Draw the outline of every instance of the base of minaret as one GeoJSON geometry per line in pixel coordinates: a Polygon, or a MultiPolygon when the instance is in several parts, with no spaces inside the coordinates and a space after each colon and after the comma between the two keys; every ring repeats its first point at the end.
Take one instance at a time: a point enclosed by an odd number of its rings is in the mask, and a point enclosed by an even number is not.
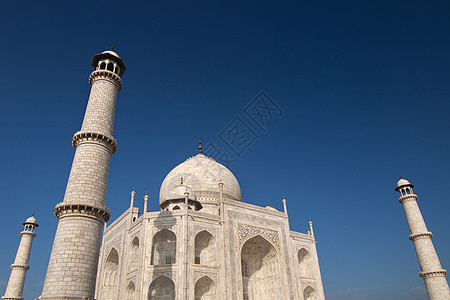
{"type": "Polygon", "coordinates": [[[24,300],[24,298],[22,297],[2,297],[1,300],[24,300]]]}

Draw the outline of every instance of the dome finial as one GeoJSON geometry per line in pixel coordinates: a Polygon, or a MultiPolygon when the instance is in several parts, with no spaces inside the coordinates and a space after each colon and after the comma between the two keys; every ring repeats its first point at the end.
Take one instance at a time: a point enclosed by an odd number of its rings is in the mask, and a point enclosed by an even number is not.
{"type": "Polygon", "coordinates": [[[269,200],[267,200],[267,206],[269,206],[269,200]]]}
{"type": "Polygon", "coordinates": [[[110,51],[113,51],[114,47],[112,44],[110,51]]]}
{"type": "Polygon", "coordinates": [[[198,147],[199,153],[202,153],[202,144],[201,137],[199,137],[199,146],[198,147]]]}

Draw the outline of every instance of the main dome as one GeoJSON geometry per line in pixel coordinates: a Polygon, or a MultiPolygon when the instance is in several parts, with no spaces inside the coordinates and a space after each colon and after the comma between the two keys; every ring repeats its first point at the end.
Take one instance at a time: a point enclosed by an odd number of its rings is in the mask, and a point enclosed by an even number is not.
{"type": "Polygon", "coordinates": [[[219,196],[219,182],[223,182],[223,188],[224,198],[241,201],[241,193],[239,183],[231,171],[221,164],[211,158],[200,153],[195,156],[188,159],[174,168],[165,178],[161,186],[159,200],[161,204],[167,200],[171,200],[172,195],[171,191],[179,185],[181,180],[196,194],[197,201],[202,202],[216,202],[219,196]]]}

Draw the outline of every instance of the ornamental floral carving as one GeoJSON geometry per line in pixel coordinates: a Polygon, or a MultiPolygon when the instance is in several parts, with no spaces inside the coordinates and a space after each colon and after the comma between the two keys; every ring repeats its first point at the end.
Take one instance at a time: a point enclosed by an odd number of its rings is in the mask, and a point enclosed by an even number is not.
{"type": "Polygon", "coordinates": [[[217,274],[215,273],[205,272],[201,272],[197,271],[195,272],[194,273],[194,283],[198,281],[197,280],[205,276],[209,277],[210,279],[214,281],[214,283],[217,283],[217,274]]]}
{"type": "Polygon", "coordinates": [[[156,225],[156,223],[153,230],[155,234],[163,230],[168,230],[174,232],[173,227],[175,226],[173,225],[156,225]]]}
{"type": "Polygon", "coordinates": [[[210,233],[215,239],[216,237],[216,230],[210,227],[207,227],[199,225],[195,225],[194,228],[195,235],[202,231],[206,231],[210,233]]]}
{"type": "Polygon", "coordinates": [[[112,247],[114,247],[119,253],[121,252],[121,248],[122,234],[121,234],[116,237],[109,243],[107,245],[105,249],[106,256],[107,254],[108,256],[110,252],[112,247]]]}
{"type": "Polygon", "coordinates": [[[241,246],[247,239],[248,239],[257,235],[260,235],[264,237],[268,240],[279,250],[280,248],[280,244],[278,232],[274,230],[265,229],[256,227],[249,225],[247,225],[239,224],[238,234],[239,238],[239,242],[241,246]]]}
{"type": "Polygon", "coordinates": [[[171,280],[175,282],[176,280],[176,272],[166,271],[162,271],[164,272],[155,272],[151,275],[152,281],[156,279],[161,276],[164,276],[171,279],[171,280]]]}

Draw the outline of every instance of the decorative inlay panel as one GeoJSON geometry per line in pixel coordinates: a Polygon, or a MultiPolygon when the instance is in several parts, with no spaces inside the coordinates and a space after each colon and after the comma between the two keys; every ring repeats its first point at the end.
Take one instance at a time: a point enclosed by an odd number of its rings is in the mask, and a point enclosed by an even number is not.
{"type": "Polygon", "coordinates": [[[152,281],[156,279],[161,276],[165,276],[169,278],[173,281],[176,282],[176,277],[177,279],[176,273],[175,271],[171,272],[172,271],[164,271],[160,272],[155,272],[151,274],[152,281]]]}
{"type": "Polygon", "coordinates": [[[217,274],[215,273],[205,272],[197,271],[195,272],[194,273],[194,283],[198,281],[197,280],[205,276],[209,277],[212,280],[216,283],[217,283],[217,274]]]}
{"type": "Polygon", "coordinates": [[[106,256],[109,255],[110,252],[112,247],[114,247],[120,254],[121,250],[122,242],[121,244],[122,238],[122,234],[121,234],[116,237],[110,242],[107,245],[105,249],[105,252],[106,256]]]}
{"type": "Polygon", "coordinates": [[[238,234],[239,238],[239,242],[241,246],[248,238],[258,235],[260,235],[264,237],[270,241],[279,251],[280,249],[280,244],[278,232],[274,230],[265,229],[256,227],[249,225],[247,225],[239,224],[238,234]]]}
{"type": "Polygon", "coordinates": [[[216,230],[213,228],[200,225],[195,225],[194,228],[195,235],[200,232],[202,231],[206,231],[210,233],[215,239],[216,237],[216,230]]]}

